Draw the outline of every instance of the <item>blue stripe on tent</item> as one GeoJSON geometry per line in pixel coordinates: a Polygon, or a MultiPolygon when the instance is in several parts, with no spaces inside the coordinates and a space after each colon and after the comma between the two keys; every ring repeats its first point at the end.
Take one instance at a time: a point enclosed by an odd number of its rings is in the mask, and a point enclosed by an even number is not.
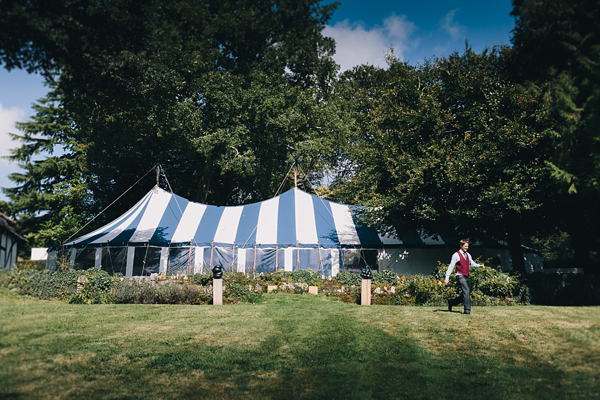
{"type": "Polygon", "coordinates": [[[224,211],[225,207],[211,206],[207,206],[207,207],[199,224],[196,232],[194,236],[195,241],[197,245],[208,245],[212,244],[215,235],[217,230],[220,219],[224,211]]]}
{"type": "MultiPolygon", "coordinates": [[[[72,245],[76,246],[84,246],[93,241],[109,233],[116,228],[113,226],[107,230],[103,230],[94,235],[89,238],[79,242],[72,245]]],[[[145,210],[149,203],[149,201],[137,203],[137,207],[134,207],[120,217],[119,218],[123,217],[121,222],[125,221],[129,216],[134,213],[140,208],[142,208],[140,215],[142,215],[145,211],[145,210]]],[[[71,245],[73,241],[77,241],[77,238],[71,242],[64,244],[67,246],[71,245]]],[[[112,220],[108,225],[113,222],[112,220]]],[[[103,229],[104,227],[98,228],[103,229]]],[[[139,221],[139,215],[138,218],[139,221]]]]}
{"type": "Polygon", "coordinates": [[[278,215],[277,230],[278,228],[277,239],[278,244],[286,244],[295,245],[297,241],[296,236],[295,209],[295,193],[293,189],[281,194],[279,201],[278,215]]]}
{"type": "Polygon", "coordinates": [[[383,245],[381,240],[376,230],[372,227],[361,225],[357,220],[355,216],[356,214],[354,211],[358,208],[356,207],[350,207],[353,221],[355,225],[360,242],[362,247],[380,247],[383,245]]]}
{"type": "Polygon", "coordinates": [[[313,195],[313,206],[315,214],[315,222],[317,230],[317,235],[320,246],[327,247],[336,247],[339,245],[339,241],[329,201],[323,200],[313,195]]]}
{"type": "Polygon", "coordinates": [[[187,206],[188,200],[173,194],[154,233],[150,241],[151,244],[157,244],[164,245],[169,243],[173,236],[180,221],[186,206],[187,206]]]}
{"type": "MultiPolygon", "coordinates": [[[[151,201],[148,201],[143,207],[143,208],[139,213],[135,219],[130,223],[128,227],[111,240],[110,241],[110,245],[118,244],[127,243],[134,233],[139,223],[143,216],[147,212],[147,208],[151,201]]],[[[105,235],[111,231],[105,232],[98,236],[105,235]]],[[[95,238],[98,239],[98,237],[95,238]]]]}
{"type": "Polygon", "coordinates": [[[235,242],[236,246],[246,246],[253,247],[256,241],[256,232],[261,204],[262,203],[256,203],[244,206],[240,219],[236,235],[235,242]]]}

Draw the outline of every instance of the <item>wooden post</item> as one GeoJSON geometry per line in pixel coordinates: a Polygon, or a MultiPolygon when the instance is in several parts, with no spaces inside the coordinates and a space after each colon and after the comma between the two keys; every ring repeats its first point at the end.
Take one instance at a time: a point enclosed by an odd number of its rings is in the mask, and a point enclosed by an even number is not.
{"type": "Polygon", "coordinates": [[[223,303],[222,297],[223,289],[223,280],[221,279],[213,279],[213,305],[222,305],[223,303]]]}
{"type": "Polygon", "coordinates": [[[212,269],[213,275],[213,305],[222,305],[223,303],[222,297],[223,289],[222,277],[223,275],[223,270],[222,266],[218,265],[212,269]]]}
{"type": "Polygon", "coordinates": [[[361,305],[371,305],[371,279],[362,279],[361,292],[361,305]]]}

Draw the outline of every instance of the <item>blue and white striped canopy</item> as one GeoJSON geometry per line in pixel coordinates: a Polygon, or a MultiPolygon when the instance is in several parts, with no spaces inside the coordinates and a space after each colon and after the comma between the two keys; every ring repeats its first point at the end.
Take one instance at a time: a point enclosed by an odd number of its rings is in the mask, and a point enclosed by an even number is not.
{"type": "MultiPolygon", "coordinates": [[[[403,244],[400,240],[380,237],[373,229],[356,226],[351,206],[325,200],[294,188],[269,200],[243,206],[215,206],[192,202],[155,186],[132,208],[116,220],[92,232],[64,244],[66,246],[137,246],[149,244],[159,246],[230,246],[242,248],[261,247],[320,247],[325,248],[348,247],[378,248],[385,244],[403,244]]],[[[416,244],[445,244],[441,239],[426,239],[414,237],[416,244]]]]}

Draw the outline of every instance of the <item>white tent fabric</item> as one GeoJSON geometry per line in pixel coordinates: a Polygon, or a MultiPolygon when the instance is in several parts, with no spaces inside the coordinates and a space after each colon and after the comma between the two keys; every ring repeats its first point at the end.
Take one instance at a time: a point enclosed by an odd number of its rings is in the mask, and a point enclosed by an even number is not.
{"type": "Polygon", "coordinates": [[[65,243],[66,246],[146,245],[144,244],[177,246],[184,245],[234,245],[239,248],[267,246],[287,247],[292,246],[333,248],[349,246],[382,246],[382,240],[371,229],[363,229],[362,238],[353,219],[352,208],[346,205],[324,200],[297,189],[292,189],[281,195],[262,202],[241,206],[222,207],[195,203],[174,194],[165,191],[156,186],[133,207],[116,220],[88,234],[65,243]]]}
{"type": "MultiPolygon", "coordinates": [[[[401,274],[412,273],[430,273],[437,265],[437,260],[447,263],[456,246],[453,242],[448,246],[442,237],[422,237],[417,234],[401,239],[379,236],[373,229],[358,226],[354,218],[354,207],[325,200],[297,189],[292,189],[271,199],[249,205],[224,207],[195,203],[155,186],[136,205],[112,222],[92,232],[65,243],[62,248],[71,249],[71,261],[74,267],[85,268],[92,266],[128,276],[143,276],[155,273],[184,274],[207,272],[215,265],[221,265],[230,271],[249,273],[273,272],[277,270],[289,271],[310,268],[327,276],[334,275],[342,269],[358,270],[366,264],[379,269],[391,269],[401,274]]],[[[487,254],[502,259],[502,264],[510,263],[506,248],[487,254]]]]}

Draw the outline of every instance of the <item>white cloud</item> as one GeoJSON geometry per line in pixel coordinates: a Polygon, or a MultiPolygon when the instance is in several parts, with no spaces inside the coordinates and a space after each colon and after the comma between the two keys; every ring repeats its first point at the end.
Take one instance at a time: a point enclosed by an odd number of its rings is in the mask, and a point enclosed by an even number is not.
{"type": "Polygon", "coordinates": [[[347,20],[341,21],[332,26],[327,26],[323,32],[324,36],[332,37],[336,42],[336,52],[334,59],[341,67],[342,72],[358,65],[367,64],[380,67],[386,67],[385,56],[393,47],[395,55],[403,61],[403,52],[407,49],[416,45],[416,41],[411,39],[411,34],[419,28],[404,15],[398,16],[393,14],[383,20],[383,25],[367,29],[362,22],[351,23],[347,20]]]}
{"type": "MultiPolygon", "coordinates": [[[[15,123],[22,120],[26,115],[25,110],[15,107],[5,108],[0,103],[0,182],[0,187],[12,187],[15,185],[8,178],[9,174],[19,171],[19,167],[15,164],[10,162],[6,159],[1,157],[4,156],[10,155],[10,149],[18,147],[19,143],[12,140],[8,133],[18,133],[15,123]]],[[[0,200],[6,200],[5,195],[0,191],[0,200]]]]}
{"type": "Polygon", "coordinates": [[[466,35],[467,28],[454,20],[456,13],[459,9],[454,9],[449,12],[441,19],[439,24],[441,30],[447,33],[451,36],[453,40],[464,38],[466,35]]]}
{"type": "MultiPolygon", "coordinates": [[[[0,104],[0,142],[3,144],[0,147],[0,156],[5,156],[10,155],[10,148],[14,148],[19,146],[19,143],[12,140],[8,133],[18,133],[15,123],[22,120],[25,115],[25,110],[16,107],[12,107],[8,109],[4,108],[2,104],[0,104]]],[[[7,159],[0,158],[0,162],[7,163],[7,159]]]]}

